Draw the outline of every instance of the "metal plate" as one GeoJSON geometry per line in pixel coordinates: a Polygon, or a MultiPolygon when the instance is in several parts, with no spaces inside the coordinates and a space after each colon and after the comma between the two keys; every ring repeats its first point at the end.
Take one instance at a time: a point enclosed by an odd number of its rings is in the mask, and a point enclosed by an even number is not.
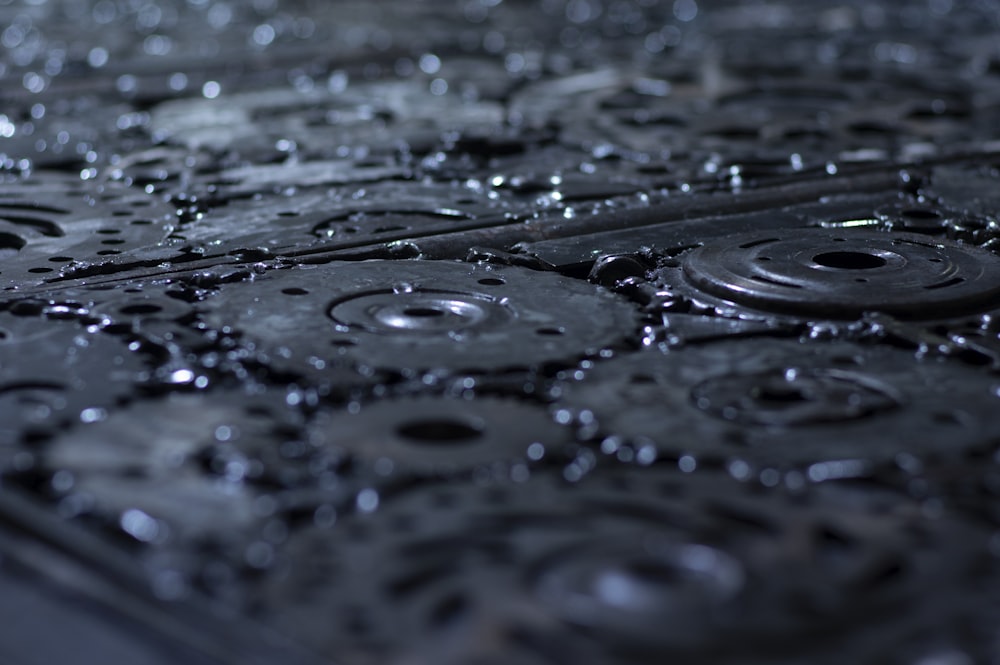
{"type": "Polygon", "coordinates": [[[710,295],[753,308],[805,316],[832,318],[854,318],[865,312],[882,312],[909,319],[936,317],[995,307],[1000,301],[1000,258],[976,248],[909,234],[842,230],[805,230],[790,234],[767,232],[733,236],[691,251],[682,260],[684,275],[691,284],[710,295]]]}
{"type": "Polygon", "coordinates": [[[427,397],[385,399],[363,407],[355,414],[326,413],[310,426],[310,443],[330,449],[331,454],[341,451],[357,464],[373,467],[376,474],[384,476],[448,476],[498,464],[528,463],[531,459],[540,460],[547,450],[555,456],[572,440],[571,431],[556,424],[544,407],[508,399],[481,397],[475,399],[427,397]]]}
{"type": "Polygon", "coordinates": [[[21,447],[33,439],[59,430],[74,422],[101,418],[111,408],[134,393],[154,363],[153,359],[129,349],[127,342],[101,332],[96,325],[86,326],[75,320],[84,308],[77,303],[24,303],[0,314],[0,410],[4,415],[0,424],[0,439],[4,444],[0,459],[0,468],[9,469],[11,465],[27,468],[34,466],[34,454],[30,447],[21,447]]]}
{"type": "Polygon", "coordinates": [[[255,600],[261,617],[328,655],[344,654],[360,662],[416,654],[416,662],[570,662],[570,658],[594,662],[696,662],[708,654],[735,663],[832,662],[824,645],[834,641],[864,661],[867,653],[919,626],[940,636],[962,612],[962,598],[948,593],[949,583],[965,575],[983,540],[956,520],[929,519],[908,510],[909,500],[890,493],[830,490],[797,493],[738,482],[723,473],[657,468],[603,468],[575,484],[541,472],[520,483],[452,483],[415,489],[383,500],[376,512],[362,511],[325,528],[310,527],[293,534],[255,600]],[[937,626],[926,621],[932,614],[943,620],[937,626]],[[895,612],[902,603],[910,612],[895,612]]]}
{"type": "Polygon", "coordinates": [[[590,0],[415,2],[0,1],[0,373],[0,575],[16,573],[0,660],[17,664],[73,658],[87,665],[125,658],[234,665],[409,664],[952,665],[999,662],[998,601],[1000,318],[997,113],[1000,104],[999,1],[925,3],[590,0]],[[32,622],[29,598],[53,599],[64,610],[32,622]],[[98,647],[136,645],[119,657],[98,647]]]}
{"type": "Polygon", "coordinates": [[[160,199],[115,183],[90,183],[58,173],[37,172],[26,178],[0,184],[0,255],[3,259],[0,277],[4,290],[9,292],[65,277],[117,272],[149,259],[145,253],[156,248],[173,231],[174,211],[160,199]]]}
{"type": "Polygon", "coordinates": [[[856,473],[873,461],[890,460],[903,453],[926,459],[966,455],[978,450],[991,450],[999,431],[992,415],[997,406],[994,379],[961,363],[935,358],[915,359],[912,352],[885,345],[863,345],[846,342],[806,342],[796,339],[730,338],[662,353],[654,351],[623,355],[594,365],[581,382],[567,384],[557,404],[589,422],[593,419],[608,440],[603,446],[608,454],[633,456],[648,444],[660,455],[675,459],[688,454],[694,460],[747,460],[756,467],[810,466],[819,474],[828,473],[842,461],[845,467],[837,473],[856,473]],[[623,443],[631,444],[625,454],[618,451],[623,443]]]}
{"type": "Polygon", "coordinates": [[[359,263],[338,263],[273,272],[250,283],[224,285],[217,296],[203,304],[205,322],[216,328],[231,327],[282,365],[321,377],[323,363],[349,362],[370,368],[406,373],[437,370],[464,372],[536,367],[546,363],[567,363],[629,338],[638,315],[631,303],[600,288],[552,273],[530,271],[523,268],[426,261],[371,261],[359,263]]]}

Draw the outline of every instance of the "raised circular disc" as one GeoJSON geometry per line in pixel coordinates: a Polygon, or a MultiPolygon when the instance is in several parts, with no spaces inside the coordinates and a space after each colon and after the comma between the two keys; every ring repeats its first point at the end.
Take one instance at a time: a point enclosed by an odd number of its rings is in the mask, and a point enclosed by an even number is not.
{"type": "Polygon", "coordinates": [[[160,399],[141,401],[111,412],[104,420],[78,426],[55,438],[41,456],[41,465],[48,473],[67,472],[74,478],[73,490],[88,496],[87,514],[114,524],[127,510],[136,509],[167,524],[173,543],[182,546],[195,538],[202,542],[212,536],[232,537],[241,534],[256,521],[252,505],[256,495],[247,471],[260,452],[273,449],[281,421],[275,414],[285,413],[283,400],[272,400],[275,406],[264,413],[259,409],[265,398],[238,393],[198,393],[188,394],[174,393],[160,399]]]}
{"type": "Polygon", "coordinates": [[[502,267],[443,261],[378,260],[296,268],[273,272],[250,283],[223,284],[220,295],[203,303],[205,322],[217,327],[230,326],[286,370],[316,374],[317,358],[321,367],[345,361],[379,370],[410,372],[427,370],[480,371],[530,367],[551,362],[569,362],[627,338],[637,327],[638,313],[630,302],[602,288],[577,279],[515,267],[502,267]]]}
{"type": "Polygon", "coordinates": [[[515,316],[510,308],[483,294],[467,293],[456,291],[421,289],[422,290],[398,292],[390,291],[367,293],[337,302],[330,308],[330,316],[336,321],[345,325],[361,327],[373,332],[396,333],[426,333],[435,334],[466,331],[505,325],[515,316]]]}
{"type": "Polygon", "coordinates": [[[718,549],[695,543],[658,541],[646,532],[645,537],[619,538],[609,542],[581,541],[551,554],[536,565],[535,588],[542,603],[567,622],[610,634],[616,640],[631,640],[636,647],[662,646],[664,642],[676,647],[697,647],[710,642],[718,631],[717,615],[745,589],[745,569],[739,560],[718,549]],[[663,633],[669,625],[670,638],[663,640],[663,633]],[[652,629],[658,623],[661,630],[652,629]]]}
{"type": "Polygon", "coordinates": [[[21,449],[13,443],[21,441],[27,430],[36,434],[61,432],[71,423],[77,422],[85,409],[106,409],[112,407],[122,399],[134,394],[143,377],[155,365],[148,356],[129,350],[127,342],[103,331],[93,332],[72,320],[58,320],[61,310],[73,310],[80,306],[74,304],[56,304],[39,310],[33,315],[25,309],[18,314],[0,311],[0,414],[0,470],[5,469],[11,457],[21,449]]]}
{"type": "Polygon", "coordinates": [[[79,177],[59,172],[37,171],[18,183],[5,183],[0,195],[0,283],[5,287],[23,288],[62,276],[86,274],[97,266],[124,266],[134,261],[148,260],[155,255],[166,257],[171,251],[160,247],[174,229],[175,211],[162,200],[139,189],[113,182],[81,181],[79,177]]]}
{"type": "Polygon", "coordinates": [[[688,281],[703,292],[740,305],[789,314],[851,319],[869,311],[888,313],[903,318],[929,318],[976,310],[1000,304],[1000,258],[983,250],[921,235],[860,230],[798,229],[787,238],[781,232],[763,231],[731,236],[686,253],[682,268],[688,281]]]}
{"type": "Polygon", "coordinates": [[[796,493],[737,481],[721,470],[703,469],[687,474],[673,465],[602,467],[573,484],[542,468],[521,482],[486,480],[483,476],[415,484],[383,496],[377,511],[341,515],[333,525],[310,525],[292,532],[272,575],[261,578],[254,595],[264,618],[326,656],[358,650],[357,663],[409,653],[452,653],[451,663],[486,662],[541,662],[632,663],[696,662],[685,657],[697,648],[698,662],[733,662],[734,654],[766,654],[758,662],[816,662],[812,657],[854,640],[872,620],[884,625],[908,622],[913,614],[898,612],[899,606],[931,607],[965,573],[978,543],[965,523],[927,518],[907,494],[852,487],[809,486],[796,493]],[[351,631],[360,616],[366,621],[365,633],[351,631]],[[898,574],[872,579],[888,566],[898,574]],[[554,653],[573,656],[571,660],[545,658],[554,653]],[[457,625],[470,639],[455,639],[457,625]],[[496,638],[481,640],[484,629],[496,638]]]}
{"type": "Polygon", "coordinates": [[[937,358],[916,359],[911,352],[886,345],[870,346],[847,342],[803,343],[796,339],[730,339],[685,347],[676,353],[640,352],[597,363],[581,382],[567,384],[558,405],[577,413],[591,411],[603,433],[638,442],[651,441],[667,457],[689,454],[699,458],[741,458],[762,466],[793,467],[836,460],[887,461],[902,453],[917,455],[956,455],[989,445],[1000,436],[1000,423],[994,413],[1000,404],[992,390],[994,379],[972,367],[956,361],[937,358]]]}
{"type": "Polygon", "coordinates": [[[354,458],[370,464],[382,459],[390,460],[393,470],[405,473],[442,473],[463,471],[494,462],[524,460],[532,443],[539,443],[546,447],[563,445],[571,439],[571,430],[554,422],[545,408],[509,399],[482,397],[472,400],[426,396],[380,400],[364,407],[357,413],[324,414],[312,427],[312,441],[348,451],[354,458]]]}
{"type": "Polygon", "coordinates": [[[899,407],[902,402],[894,389],[874,378],[861,373],[834,368],[812,368],[804,370],[789,367],[744,374],[730,374],[709,378],[692,389],[691,396],[694,403],[701,409],[718,417],[751,425],[790,426],[841,422],[860,418],[899,407]]]}

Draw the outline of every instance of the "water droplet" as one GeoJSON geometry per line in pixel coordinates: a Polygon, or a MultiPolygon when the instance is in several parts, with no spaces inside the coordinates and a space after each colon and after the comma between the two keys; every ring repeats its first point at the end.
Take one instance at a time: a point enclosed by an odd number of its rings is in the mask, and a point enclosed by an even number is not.
{"type": "Polygon", "coordinates": [[[159,535],[160,529],[157,521],[142,511],[137,509],[129,509],[122,516],[120,520],[120,525],[125,532],[142,542],[151,542],[159,535]]]}
{"type": "Polygon", "coordinates": [[[373,512],[378,508],[379,502],[379,496],[376,490],[369,488],[367,488],[360,491],[356,499],[357,509],[363,513],[369,513],[373,512]]]}

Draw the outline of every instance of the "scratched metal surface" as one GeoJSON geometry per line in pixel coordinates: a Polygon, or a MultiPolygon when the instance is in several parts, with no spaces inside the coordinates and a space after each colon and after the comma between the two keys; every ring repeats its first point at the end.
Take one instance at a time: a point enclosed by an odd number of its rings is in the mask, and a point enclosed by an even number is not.
{"type": "Polygon", "coordinates": [[[428,3],[0,0],[0,656],[4,663],[413,664],[837,663],[917,665],[1000,663],[1000,179],[1000,3],[935,0],[908,3],[654,0],[461,0],[428,3]]]}

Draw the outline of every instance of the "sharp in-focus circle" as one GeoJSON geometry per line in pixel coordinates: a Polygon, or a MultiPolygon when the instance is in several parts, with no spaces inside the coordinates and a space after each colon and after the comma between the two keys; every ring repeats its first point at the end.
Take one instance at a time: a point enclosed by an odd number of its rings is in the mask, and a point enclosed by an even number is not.
{"type": "Polygon", "coordinates": [[[913,234],[852,230],[807,229],[788,235],[770,230],[732,236],[690,251],[683,259],[683,275],[697,290],[739,305],[788,314],[850,319],[868,311],[882,312],[903,318],[929,318],[987,308],[1000,302],[1000,258],[981,249],[913,234]]]}
{"type": "Polygon", "coordinates": [[[569,362],[625,340],[637,329],[638,313],[631,303],[603,288],[556,274],[525,269],[440,261],[374,261],[338,263],[273,272],[252,282],[223,285],[219,294],[203,304],[205,322],[216,327],[230,327],[284,368],[321,377],[323,367],[346,362],[379,370],[413,372],[426,370],[481,371],[532,367],[552,362],[569,362]]]}
{"type": "Polygon", "coordinates": [[[667,457],[689,454],[699,458],[743,458],[763,465],[796,466],[835,460],[892,460],[897,454],[956,456],[988,446],[1000,436],[1000,423],[994,415],[999,405],[990,376],[958,361],[936,358],[916,359],[912,352],[885,345],[864,345],[848,342],[801,342],[796,339],[755,338],[711,342],[666,353],[644,351],[597,363],[581,382],[566,384],[559,405],[575,413],[592,413],[604,434],[635,442],[651,441],[667,457]]]}
{"type": "Polygon", "coordinates": [[[474,329],[502,325],[514,317],[509,309],[492,298],[481,295],[450,291],[421,290],[417,291],[370,293],[347,299],[334,305],[330,312],[331,317],[342,324],[360,326],[374,332],[423,332],[434,333],[463,332],[474,329]]]}
{"type": "Polygon", "coordinates": [[[362,408],[357,414],[325,412],[311,427],[313,443],[347,451],[354,458],[371,465],[384,460],[391,464],[393,472],[437,474],[463,471],[494,462],[511,462],[528,459],[529,448],[536,443],[550,450],[566,444],[572,438],[569,429],[556,423],[543,407],[510,399],[483,396],[474,400],[426,396],[380,400],[362,408]]]}

